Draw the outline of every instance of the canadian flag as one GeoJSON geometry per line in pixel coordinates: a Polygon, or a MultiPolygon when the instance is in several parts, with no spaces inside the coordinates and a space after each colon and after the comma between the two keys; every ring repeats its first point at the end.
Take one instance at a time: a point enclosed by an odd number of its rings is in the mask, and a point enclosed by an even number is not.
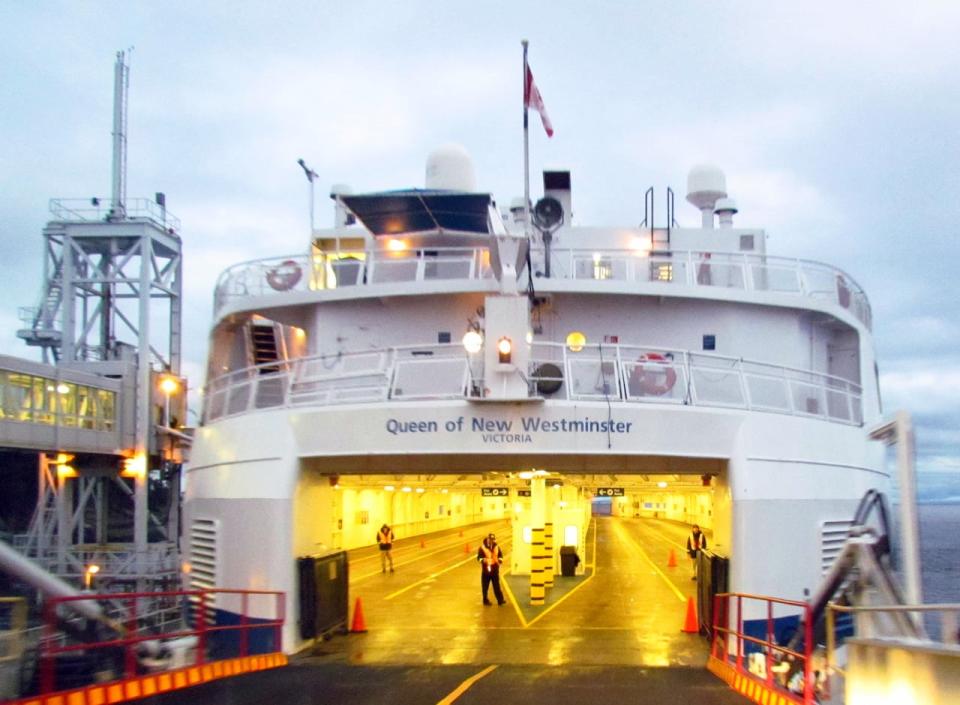
{"type": "Polygon", "coordinates": [[[554,131],[542,98],[536,85],[530,68],[527,65],[524,92],[524,102],[526,107],[534,109],[540,114],[543,126],[548,137],[552,137],[554,131]]]}

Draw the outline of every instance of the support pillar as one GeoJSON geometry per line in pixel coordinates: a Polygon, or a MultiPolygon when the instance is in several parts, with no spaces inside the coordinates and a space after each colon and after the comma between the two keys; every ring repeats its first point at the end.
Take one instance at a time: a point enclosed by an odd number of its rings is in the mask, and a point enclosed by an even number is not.
{"type": "Polygon", "coordinates": [[[531,521],[532,527],[530,589],[530,604],[534,606],[543,606],[545,599],[544,569],[545,565],[545,511],[546,499],[545,480],[543,476],[534,476],[531,480],[531,521]]]}

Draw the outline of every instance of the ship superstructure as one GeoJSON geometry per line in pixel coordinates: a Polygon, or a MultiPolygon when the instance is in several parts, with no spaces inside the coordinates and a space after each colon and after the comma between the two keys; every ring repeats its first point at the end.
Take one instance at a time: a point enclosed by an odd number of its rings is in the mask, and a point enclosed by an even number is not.
{"type": "MultiPolygon", "coordinates": [[[[582,546],[592,499],[609,496],[611,513],[696,523],[712,532],[714,554],[728,562],[727,590],[799,598],[816,587],[842,542],[860,497],[887,482],[881,449],[869,443],[864,427],[880,417],[869,302],[853,277],[827,264],[769,255],[765,231],[733,224],[737,210],[718,168],[697,166],[689,174],[687,200],[702,212],[701,228],[677,226],[672,191],[667,190],[666,224],[655,225],[653,190],[638,202],[638,227],[586,227],[573,222],[572,175],[562,170],[543,173],[544,197],[532,209],[522,201],[501,210],[490,194],[476,191],[470,160],[460,148],[446,147],[430,155],[425,188],[358,194],[334,187],[335,227],[313,231],[308,253],[235,264],[217,282],[202,424],[195,435],[185,503],[184,550],[191,585],[281,590],[298,602],[297,559],[370,544],[382,520],[408,536],[496,518],[513,520],[513,573],[554,574],[561,545],[582,546]],[[552,525],[555,538],[539,556],[543,527],[552,525]]],[[[290,623],[284,637],[285,649],[296,649],[302,638],[290,623]]]]}

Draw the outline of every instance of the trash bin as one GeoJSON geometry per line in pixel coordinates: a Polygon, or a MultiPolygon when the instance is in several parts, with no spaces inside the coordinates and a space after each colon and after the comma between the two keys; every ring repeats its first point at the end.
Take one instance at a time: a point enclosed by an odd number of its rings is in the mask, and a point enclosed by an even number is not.
{"type": "Polygon", "coordinates": [[[577,567],[580,561],[576,551],[576,547],[565,545],[560,547],[560,551],[561,575],[565,577],[571,577],[575,576],[577,567]]]}

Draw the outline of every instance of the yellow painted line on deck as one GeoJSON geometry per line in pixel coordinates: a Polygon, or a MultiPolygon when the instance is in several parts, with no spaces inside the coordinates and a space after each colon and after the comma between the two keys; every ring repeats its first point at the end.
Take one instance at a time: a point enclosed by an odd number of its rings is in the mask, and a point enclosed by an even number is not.
{"type": "Polygon", "coordinates": [[[484,677],[498,667],[494,664],[465,680],[453,691],[448,695],[437,703],[437,705],[450,705],[476,682],[484,677]]]}
{"type": "MultiPolygon", "coordinates": [[[[457,543],[428,552],[419,554],[416,557],[409,560],[395,562],[395,567],[401,567],[412,564],[417,561],[434,555],[438,553],[449,552],[454,552],[458,550],[459,543],[457,543]]],[[[383,571],[376,571],[360,575],[351,579],[351,583],[357,582],[377,575],[381,575],[383,571]]]]}
{"type": "Polygon", "coordinates": [[[394,598],[423,583],[433,579],[443,574],[472,561],[476,560],[475,556],[471,555],[471,556],[456,563],[440,571],[433,573],[422,579],[413,583],[406,587],[387,595],[384,599],[389,600],[394,598]]]}
{"type": "Polygon", "coordinates": [[[681,602],[686,602],[687,598],[649,556],[643,548],[629,532],[621,528],[627,538],[640,553],[645,560],[649,563],[654,570],[664,581],[670,588],[681,602]]]}

